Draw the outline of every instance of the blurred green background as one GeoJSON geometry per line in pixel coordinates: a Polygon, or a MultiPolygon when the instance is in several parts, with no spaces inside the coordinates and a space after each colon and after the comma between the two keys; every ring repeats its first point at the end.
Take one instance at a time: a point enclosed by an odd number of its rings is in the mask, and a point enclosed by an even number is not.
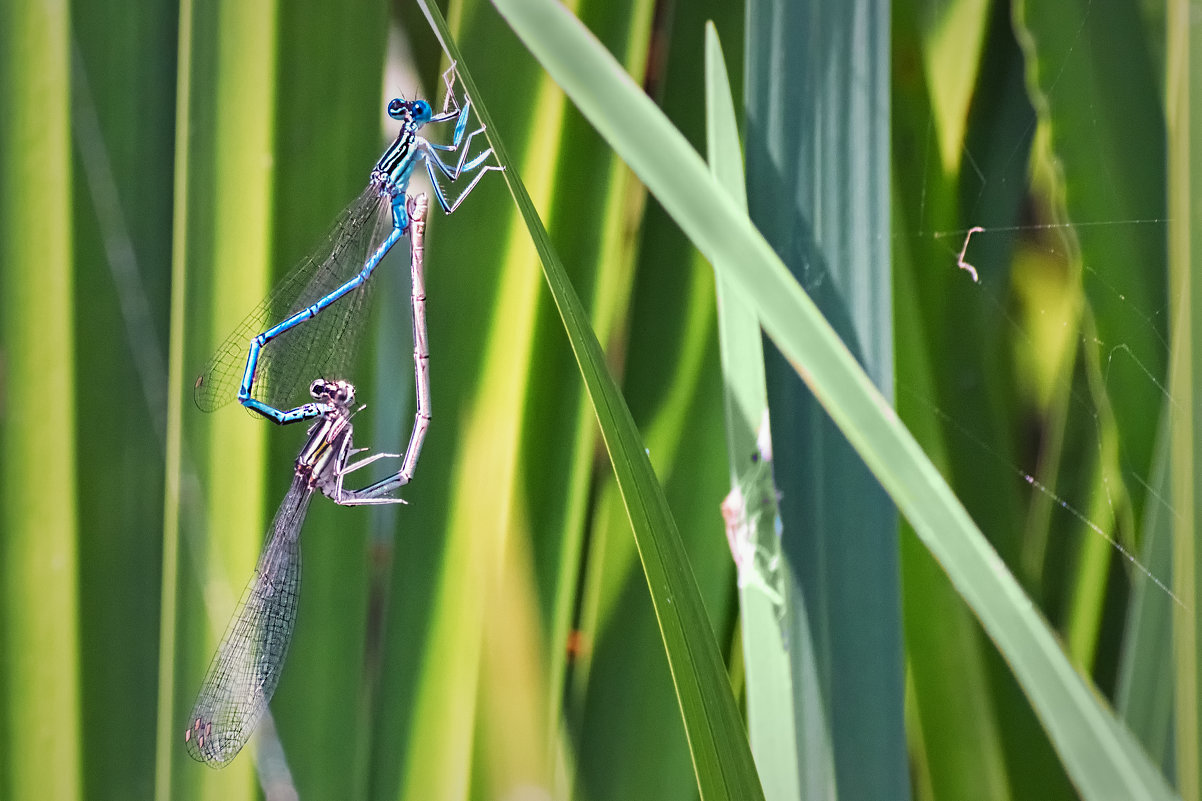
{"type": "MultiPolygon", "coordinates": [[[[490,175],[451,218],[432,211],[426,242],[434,421],[405,507],[366,511],[315,501],[305,527],[300,618],[269,726],[233,766],[216,773],[186,758],[183,719],[288,482],[303,430],[276,429],[230,406],[206,416],[191,403],[191,385],[213,349],[354,198],[394,130],[382,108],[396,94],[441,100],[446,57],[417,6],[398,2],[5,2],[0,11],[0,798],[691,799],[700,790],[631,527],[561,322],[503,181],[490,175]]],[[[1020,0],[746,0],[579,0],[567,4],[700,151],[706,153],[706,21],[721,38],[745,151],[749,214],[900,414],[1085,676],[1183,798],[1201,799],[1194,521],[1193,337],[1190,130],[1192,58],[1184,0],[1044,3],[1020,0]]],[[[785,659],[780,720],[749,724],[766,798],[1006,799],[1100,797],[1073,782],[1008,664],[788,362],[764,345],[785,561],[760,565],[788,599],[766,631],[747,616],[748,575],[735,573],[719,505],[740,476],[728,464],[724,393],[714,273],[673,221],[550,80],[491,4],[454,0],[444,10],[494,125],[540,212],[623,391],[682,535],[711,625],[739,702],[765,680],[742,637],[768,637],[785,659]]],[[[361,444],[399,451],[413,416],[406,263],[400,246],[376,277],[371,338],[358,376],[361,444]]]]}

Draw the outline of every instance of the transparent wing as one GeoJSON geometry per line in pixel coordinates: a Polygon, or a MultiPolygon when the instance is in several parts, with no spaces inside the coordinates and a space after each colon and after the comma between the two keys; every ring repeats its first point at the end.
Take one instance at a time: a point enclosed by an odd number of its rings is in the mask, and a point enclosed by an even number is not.
{"type": "MultiPolygon", "coordinates": [[[[359,273],[367,259],[392,232],[391,195],[374,181],[343,211],[320,246],[296,266],[225,340],[196,380],[194,398],[198,408],[209,413],[234,400],[245,369],[249,344],[254,337],[301,309],[310,306],[359,273]]],[[[356,352],[368,295],[374,282],[368,281],[359,289],[340,299],[313,319],[299,325],[268,344],[261,353],[252,396],[276,408],[287,408],[306,401],[308,382],[317,377],[345,378],[356,352]]]]}
{"type": "Polygon", "coordinates": [[[190,756],[217,768],[225,765],[242,749],[262,716],[277,686],[295,624],[300,576],[299,535],[312,495],[305,478],[296,476],[275,517],[268,540],[250,582],[205,677],[188,721],[184,739],[190,756]]]}

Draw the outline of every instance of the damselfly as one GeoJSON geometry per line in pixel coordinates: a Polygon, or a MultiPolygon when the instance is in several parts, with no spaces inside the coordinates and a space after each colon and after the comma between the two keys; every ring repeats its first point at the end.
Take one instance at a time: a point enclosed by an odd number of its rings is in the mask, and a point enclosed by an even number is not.
{"type": "Polygon", "coordinates": [[[493,153],[491,147],[469,159],[472,139],[484,131],[483,125],[465,136],[472,101],[465,95],[461,108],[454,93],[455,64],[442,75],[446,90],[442,113],[435,114],[427,101],[395,98],[386,106],[389,116],[401,123],[400,133],[376,164],[366,189],[342,213],[324,243],[295,268],[225,341],[196,381],[194,397],[201,410],[213,411],[235,397],[246,407],[282,425],[323,415],[321,407],[313,403],[291,406],[300,387],[315,374],[331,378],[347,378],[365,316],[363,312],[375,268],[410,227],[405,198],[409,180],[418,163],[424,161],[436,198],[445,213],[452,213],[488,171],[503,169],[495,163],[485,163],[493,153]],[[455,121],[451,144],[432,143],[417,133],[424,125],[455,121]],[[438,181],[438,172],[453,182],[466,173],[474,176],[455,200],[448,199],[438,181]],[[460,152],[453,166],[443,161],[438,152],[460,152]],[[283,320],[267,328],[268,320],[283,320]]]}
{"type": "Polygon", "coordinates": [[[404,457],[381,452],[352,462],[352,457],[364,450],[353,447],[354,387],[347,381],[318,379],[309,387],[315,408],[322,410],[296,460],[293,480],[268,532],[267,541],[254,572],[202,684],[184,735],[189,755],[216,768],[225,765],[240,751],[263,715],[276,688],[295,624],[300,576],[299,534],[314,490],[345,506],[402,503],[393,493],[411,480],[430,418],[430,398],[425,310],[423,244],[427,196],[419,195],[406,209],[412,220],[411,248],[417,410],[413,432],[404,457]],[[403,458],[399,472],[362,489],[351,490],[344,488],[345,475],[383,458],[403,458]]]}
{"type": "Polygon", "coordinates": [[[343,487],[345,475],[390,454],[376,454],[353,462],[352,425],[354,389],[348,382],[317,380],[312,385],[312,398],[326,410],[314,425],[296,461],[293,481],[275,516],[255,571],[204,679],[184,733],[187,750],[192,757],[216,767],[225,765],[241,750],[263,714],[277,686],[294,627],[300,577],[299,535],[314,491],[320,491],[341,505],[397,503],[402,500],[389,494],[393,488],[383,481],[358,491],[343,487]]]}

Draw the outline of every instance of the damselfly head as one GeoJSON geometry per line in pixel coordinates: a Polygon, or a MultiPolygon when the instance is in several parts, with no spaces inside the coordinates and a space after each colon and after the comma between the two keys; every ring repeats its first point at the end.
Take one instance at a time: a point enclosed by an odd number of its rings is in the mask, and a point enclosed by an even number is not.
{"type": "Polygon", "coordinates": [[[390,117],[399,121],[412,121],[422,124],[430,121],[433,116],[432,107],[424,100],[405,101],[402,96],[391,100],[386,108],[390,117]]]}
{"type": "Polygon", "coordinates": [[[353,385],[346,381],[341,380],[333,381],[328,381],[324,379],[318,379],[312,382],[310,389],[311,396],[319,402],[324,401],[343,408],[349,407],[353,403],[355,395],[355,390],[353,385]]]}

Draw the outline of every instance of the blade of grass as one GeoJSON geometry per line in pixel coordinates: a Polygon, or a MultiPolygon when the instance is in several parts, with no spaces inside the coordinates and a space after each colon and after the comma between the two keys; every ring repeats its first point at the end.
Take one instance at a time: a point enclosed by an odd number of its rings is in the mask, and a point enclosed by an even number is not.
{"type": "Polygon", "coordinates": [[[1087,798],[1111,798],[1116,792],[1134,797],[1171,798],[1172,793],[1131,737],[1119,726],[1064,657],[1055,637],[889,406],[767,244],[709,175],[701,159],[569,12],[550,2],[493,0],[516,32],[585,114],[635,170],[713,264],[743,264],[729,276],[737,290],[757,311],[766,329],[902,509],[980,619],[1022,683],[1076,785],[1087,798]]]}
{"type": "Polygon", "coordinates": [[[164,520],[163,589],[159,676],[159,724],[157,733],[156,796],[163,799],[185,796],[231,799],[253,797],[258,742],[272,727],[261,724],[257,740],[231,765],[218,773],[188,758],[182,743],[183,723],[220,635],[233,612],[240,588],[250,575],[263,538],[265,426],[233,406],[209,417],[198,412],[191,398],[192,379],[219,342],[266,293],[270,263],[271,190],[274,119],[276,9],[272,6],[233,2],[214,5],[184,3],[180,11],[176,157],[167,433],[168,453],[164,520]]]}
{"type": "MultiPolygon", "coordinates": [[[[504,174],[543,261],[544,274],[554,296],[595,409],[618,481],[623,493],[664,639],[693,756],[702,798],[762,799],[762,793],[718,650],[675,525],[630,415],[605,363],[604,355],[518,176],[510,166],[504,174]]],[[[448,52],[463,64],[437,8],[418,0],[448,52]]],[[[462,75],[467,91],[477,98],[482,121],[487,125],[490,118],[466,68],[462,75]]],[[[490,138],[502,166],[512,164],[494,130],[490,138]]]]}
{"type": "Polygon", "coordinates": [[[171,207],[177,4],[163,0],[138,3],[78,4],[72,8],[72,134],[76,155],[75,225],[77,317],[85,332],[111,331],[111,335],[78,337],[78,401],[105,424],[79,427],[79,473],[90,478],[79,487],[81,609],[81,672],[85,731],[108,727],[128,733],[122,738],[95,738],[84,752],[84,781],[91,799],[147,798],[153,793],[155,749],[156,686],[145,678],[157,661],[160,618],[162,525],[167,383],[166,346],[170,289],[171,207]],[[96,393],[103,386],[122,387],[122,392],[96,393]],[[112,469],[119,453],[120,469],[112,469]]]}
{"type": "MultiPolygon", "coordinates": [[[[173,795],[175,756],[171,747],[174,743],[177,669],[176,655],[180,628],[177,624],[180,574],[180,517],[183,479],[182,398],[184,329],[182,316],[171,313],[169,317],[168,346],[167,412],[165,442],[162,578],[160,601],[159,654],[156,707],[158,711],[155,734],[154,801],[168,801],[173,795]]],[[[178,34],[177,91],[175,109],[176,130],[187,130],[191,112],[186,67],[191,61],[193,10],[189,0],[180,3],[178,34]]],[[[188,149],[182,137],[177,137],[174,164],[175,174],[172,216],[185,221],[188,198],[186,191],[188,149]]],[[[182,278],[185,273],[185,244],[178,227],[173,233],[171,268],[172,279],[182,278]]],[[[184,281],[174,279],[171,286],[170,311],[185,308],[184,281]]]]}
{"type": "MultiPolygon", "coordinates": [[[[1175,606],[1169,596],[1142,573],[1132,575],[1131,599],[1128,605],[1115,696],[1115,709],[1147,750],[1151,758],[1171,775],[1173,707],[1174,701],[1173,661],[1164,658],[1165,644],[1171,642],[1175,606]]],[[[1179,510],[1167,502],[1172,493],[1170,466],[1172,415],[1162,414],[1160,434],[1142,523],[1143,547],[1138,557],[1151,574],[1163,581],[1172,580],[1173,531],[1179,510]]]]}
{"type": "Polygon", "coordinates": [[[1178,414],[1173,415],[1171,429],[1171,502],[1177,513],[1173,527],[1173,590],[1189,612],[1174,610],[1173,647],[1176,691],[1174,736],[1177,783],[1183,798],[1194,799],[1202,797],[1202,652],[1202,548],[1198,547],[1197,534],[1202,528],[1202,436],[1202,404],[1202,283],[1196,275],[1197,265],[1202,263],[1202,225],[1193,224],[1194,206],[1202,195],[1202,164],[1192,156],[1202,152],[1202,84],[1195,77],[1202,74],[1202,47],[1193,18],[1193,5],[1182,0],[1169,3],[1166,17],[1167,29],[1168,207],[1168,241],[1172,306],[1172,400],[1178,414]]]}
{"type": "MultiPolygon", "coordinates": [[[[889,258],[889,4],[876,0],[756,0],[747,4],[746,66],[747,172],[750,217],[795,277],[813,291],[813,300],[888,399],[893,391],[892,285],[889,258]]],[[[904,719],[904,677],[898,556],[898,514],[885,492],[778,351],[769,350],[766,361],[776,484],[779,489],[784,551],[796,578],[793,593],[804,596],[819,669],[818,681],[829,727],[838,793],[845,800],[909,797],[904,719]]]]}
{"type": "Polygon", "coordinates": [[[3,508],[0,543],[0,794],[12,798],[81,798],[82,711],[80,705],[76,464],[72,280],[69,3],[19,3],[0,6],[0,181],[0,330],[3,353],[4,406],[0,415],[0,504],[3,508]]]}
{"type": "MultiPolygon", "coordinates": [[[[734,520],[726,521],[732,549],[738,551],[739,591],[749,737],[767,800],[772,801],[801,798],[834,797],[834,777],[829,730],[821,703],[803,704],[796,712],[790,649],[798,661],[812,666],[816,674],[816,657],[807,625],[801,627],[802,636],[786,642],[784,632],[793,629],[792,617],[806,615],[803,596],[787,592],[792,583],[776,529],[779,517],[770,453],[762,450],[761,439],[770,436],[762,341],[759,321],[723,278],[716,279],[716,289],[724,386],[727,449],[734,520]],[[797,740],[796,714],[804,714],[810,721],[800,729],[818,735],[797,740]],[[807,793],[800,791],[804,777],[807,793]]],[[[708,162],[715,177],[744,212],[748,205],[735,110],[723,54],[715,26],[706,25],[707,121],[708,162]]]]}

